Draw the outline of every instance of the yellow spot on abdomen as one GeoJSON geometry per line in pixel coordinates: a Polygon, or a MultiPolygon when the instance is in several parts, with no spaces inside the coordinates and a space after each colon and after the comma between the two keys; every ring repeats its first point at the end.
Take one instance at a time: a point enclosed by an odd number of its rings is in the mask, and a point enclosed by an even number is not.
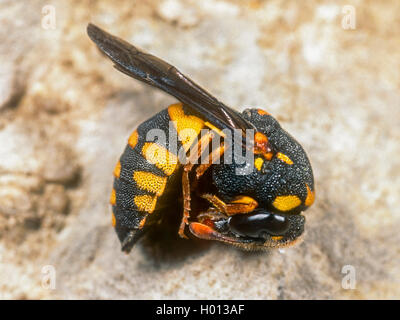
{"type": "Polygon", "coordinates": [[[119,178],[120,176],[121,168],[121,164],[119,160],[115,167],[113,173],[116,178],[119,178]]]}
{"type": "Polygon", "coordinates": [[[152,213],[154,210],[156,205],[157,199],[157,197],[156,196],[144,195],[138,195],[134,197],[134,202],[137,207],[139,210],[140,211],[144,211],[150,213],[152,213]]]}
{"type": "Polygon", "coordinates": [[[277,196],[274,201],[273,204],[274,207],[281,211],[287,211],[291,210],[295,208],[301,204],[301,200],[297,196],[293,195],[288,195],[286,196],[277,196]]]}
{"type": "Polygon", "coordinates": [[[306,183],[307,192],[307,196],[305,201],[305,205],[307,206],[311,206],[314,203],[315,199],[315,191],[311,191],[308,185],[306,183]]]}
{"type": "Polygon", "coordinates": [[[146,160],[152,164],[153,164],[158,168],[164,171],[165,174],[169,176],[174,172],[177,166],[178,160],[177,156],[168,151],[166,148],[155,143],[145,143],[142,149],[142,153],[146,160]]]}
{"type": "Polygon", "coordinates": [[[110,198],[110,203],[111,205],[115,205],[116,203],[116,193],[115,189],[112,189],[111,195],[110,198]]]}
{"type": "Polygon", "coordinates": [[[148,191],[154,193],[158,196],[162,195],[164,191],[167,181],[167,177],[161,177],[149,172],[139,171],[135,171],[133,175],[133,178],[140,189],[148,191]]]}
{"type": "Polygon", "coordinates": [[[181,103],[177,103],[179,104],[174,104],[168,107],[168,112],[171,120],[175,122],[175,126],[178,134],[185,150],[187,152],[190,148],[193,143],[198,136],[201,130],[204,126],[204,122],[201,118],[191,115],[185,115],[181,103]]]}
{"type": "Polygon", "coordinates": [[[117,226],[116,225],[116,219],[114,213],[112,212],[111,222],[113,227],[117,226]]]}
{"type": "Polygon", "coordinates": [[[254,162],[254,164],[257,170],[260,171],[262,168],[262,164],[263,166],[264,161],[261,157],[257,157],[254,162]]]}
{"type": "Polygon", "coordinates": [[[293,165],[293,162],[289,157],[284,154],[279,152],[279,153],[276,154],[276,157],[286,163],[290,165],[293,165]]]}
{"type": "Polygon", "coordinates": [[[129,144],[131,148],[134,148],[136,145],[138,141],[138,133],[136,129],[131,135],[128,140],[128,144],[129,144]]]}
{"type": "Polygon", "coordinates": [[[271,239],[275,241],[278,241],[282,239],[284,237],[282,236],[271,236],[271,239]]]}

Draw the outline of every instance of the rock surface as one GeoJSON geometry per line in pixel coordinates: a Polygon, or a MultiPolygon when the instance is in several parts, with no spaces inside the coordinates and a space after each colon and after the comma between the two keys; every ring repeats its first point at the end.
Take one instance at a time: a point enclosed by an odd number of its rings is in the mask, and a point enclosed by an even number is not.
{"type": "Polygon", "coordinates": [[[54,29],[50,24],[47,1],[1,1],[0,6],[0,62],[0,233],[0,298],[36,298],[207,299],[279,299],[400,298],[400,214],[398,206],[400,191],[400,39],[399,1],[351,1],[357,17],[355,29],[342,28],[348,1],[306,2],[211,0],[119,1],[117,6],[111,2],[84,2],[76,1],[56,1],[54,29]],[[283,126],[299,140],[307,151],[313,165],[317,189],[316,204],[306,212],[306,234],[301,244],[281,251],[275,250],[261,253],[243,252],[222,244],[150,235],[138,244],[129,256],[120,252],[119,243],[111,226],[108,201],[112,183],[112,171],[131,131],[144,120],[174,101],[171,97],[138,83],[117,72],[88,39],[85,29],[89,21],[169,61],[225,102],[241,110],[248,106],[262,107],[278,118],[283,126]],[[355,289],[346,288],[346,265],[355,271],[355,289]],[[55,270],[55,289],[48,288],[48,270],[55,270]]]}

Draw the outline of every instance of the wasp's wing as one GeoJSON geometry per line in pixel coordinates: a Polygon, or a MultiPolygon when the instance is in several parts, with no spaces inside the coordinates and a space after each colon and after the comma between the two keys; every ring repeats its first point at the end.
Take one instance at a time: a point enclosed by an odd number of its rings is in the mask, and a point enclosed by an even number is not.
{"type": "Polygon", "coordinates": [[[115,63],[115,67],[120,71],[136,79],[158,88],[170,94],[197,112],[220,128],[240,129],[244,131],[253,127],[250,123],[243,119],[237,112],[220,102],[210,94],[184,75],[174,67],[166,62],[152,55],[142,51],[125,41],[106,32],[93,24],[89,24],[87,28],[87,32],[89,36],[104,53],[115,63]]]}

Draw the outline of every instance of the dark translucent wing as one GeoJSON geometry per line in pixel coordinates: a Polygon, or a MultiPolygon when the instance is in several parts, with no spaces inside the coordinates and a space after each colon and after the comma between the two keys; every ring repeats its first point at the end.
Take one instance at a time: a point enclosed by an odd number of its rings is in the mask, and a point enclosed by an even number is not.
{"type": "Polygon", "coordinates": [[[136,79],[158,88],[170,94],[200,114],[213,124],[221,128],[239,129],[243,130],[255,128],[251,124],[242,118],[237,112],[220,102],[210,94],[184,75],[174,67],[166,62],[150,54],[141,51],[127,42],[106,32],[93,24],[89,24],[87,28],[87,32],[89,36],[104,53],[115,63],[115,67],[120,71],[136,79]]]}

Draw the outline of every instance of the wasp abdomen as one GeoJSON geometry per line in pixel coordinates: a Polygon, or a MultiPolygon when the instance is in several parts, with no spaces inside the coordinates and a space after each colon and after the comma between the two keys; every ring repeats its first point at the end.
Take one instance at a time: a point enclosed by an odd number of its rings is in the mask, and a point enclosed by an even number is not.
{"type": "Polygon", "coordinates": [[[113,214],[112,221],[124,249],[124,242],[129,244],[125,251],[129,249],[139,237],[149,215],[153,214],[167,188],[172,188],[171,183],[173,177],[181,166],[178,160],[178,150],[183,147],[186,152],[200,132],[204,125],[203,120],[184,111],[182,104],[174,104],[143,123],[129,137],[127,145],[114,171],[115,178],[111,198],[113,214]],[[169,145],[174,142],[174,146],[169,145]]]}

